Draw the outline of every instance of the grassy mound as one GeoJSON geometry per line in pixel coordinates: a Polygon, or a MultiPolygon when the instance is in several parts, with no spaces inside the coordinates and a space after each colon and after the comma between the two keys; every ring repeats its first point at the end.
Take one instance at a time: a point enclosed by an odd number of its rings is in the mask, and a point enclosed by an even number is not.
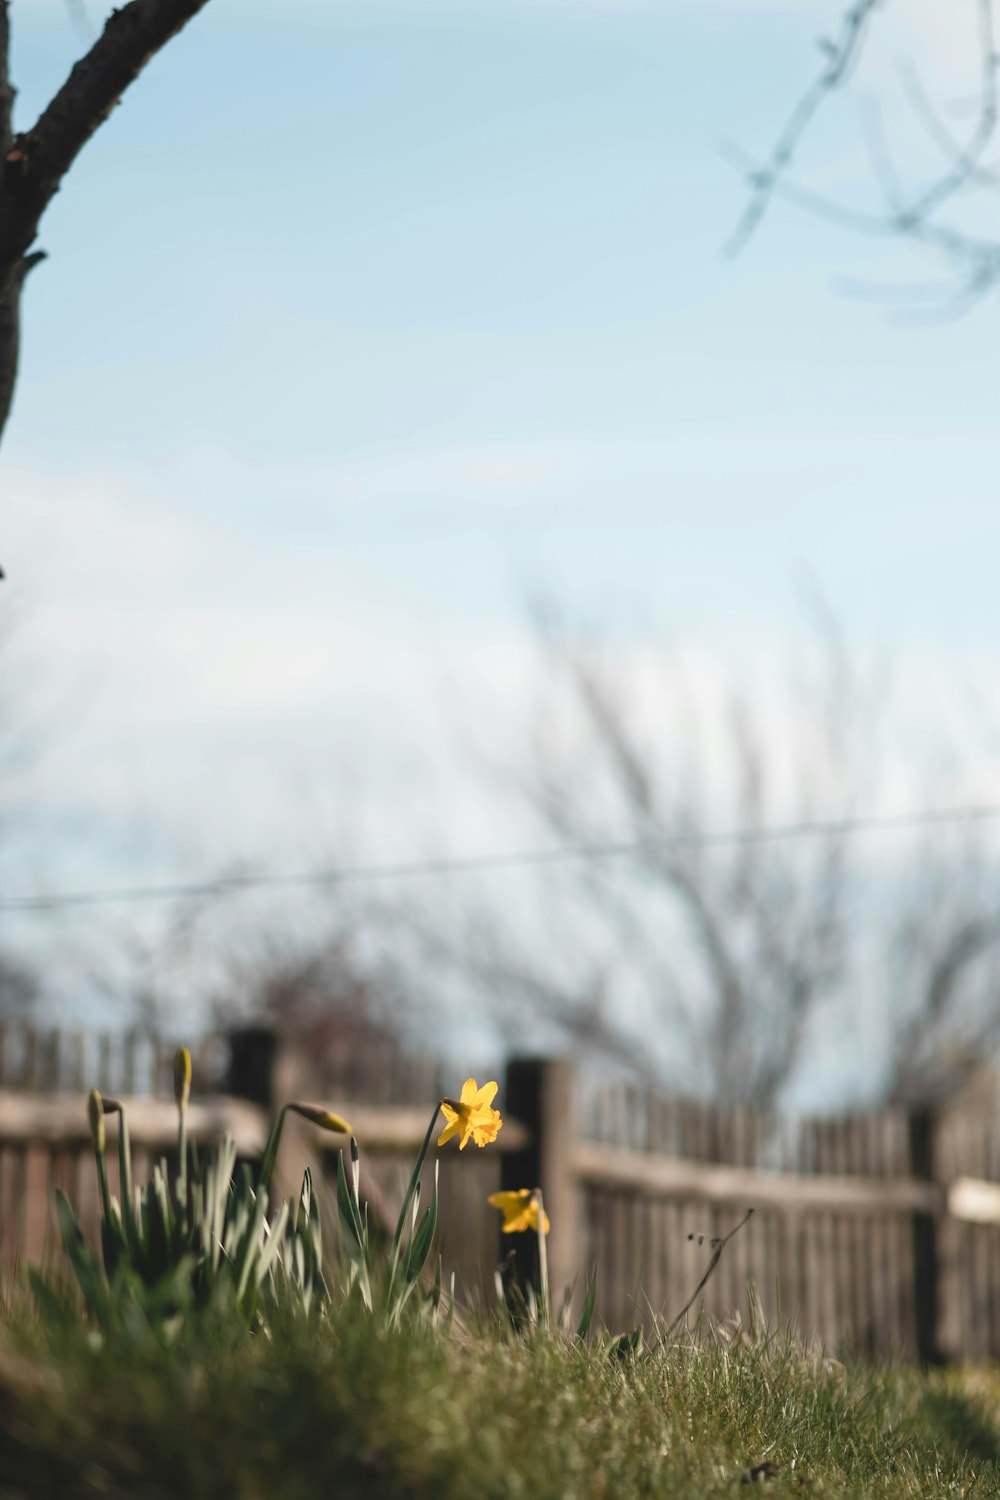
{"type": "Polygon", "coordinates": [[[278,1321],[267,1333],[250,1333],[240,1319],[219,1313],[168,1338],[144,1328],[101,1337],[72,1322],[58,1328],[24,1316],[11,1319],[0,1346],[0,1496],[47,1500],[187,1497],[191,1500],[466,1500],[622,1500],[653,1495],[695,1500],[745,1493],[740,1484],[758,1482],[769,1495],[983,1496],[1000,1494],[999,1376],[849,1368],[811,1356],[790,1342],[675,1343],[628,1354],[598,1340],[589,1347],[538,1332],[522,1337],[492,1325],[447,1333],[420,1320],[391,1330],[344,1308],[324,1319],[278,1321]]]}

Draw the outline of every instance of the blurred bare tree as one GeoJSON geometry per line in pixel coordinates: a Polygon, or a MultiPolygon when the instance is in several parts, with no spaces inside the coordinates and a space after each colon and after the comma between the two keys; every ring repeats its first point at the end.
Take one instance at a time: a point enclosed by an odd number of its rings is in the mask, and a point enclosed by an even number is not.
{"type": "MultiPolygon", "coordinates": [[[[875,31],[900,16],[903,29],[908,24],[902,0],[850,0],[832,34],[819,38],[821,64],[788,114],[767,156],[756,161],[740,148],[731,152],[747,179],[748,199],[727,247],[731,254],[740,252],[758,229],[776,196],[853,231],[878,238],[901,237],[943,259],[951,272],[946,286],[913,286],[908,294],[913,310],[921,301],[952,312],[966,308],[991,292],[1000,278],[1000,224],[996,214],[1000,164],[993,153],[998,127],[998,64],[995,0],[967,0],[963,5],[936,0],[937,24],[954,38],[960,22],[970,19],[966,73],[975,79],[973,100],[964,87],[957,99],[953,82],[925,77],[910,59],[897,64],[896,76],[907,110],[905,150],[887,137],[880,100],[866,110],[865,144],[869,168],[882,207],[874,210],[817,189],[793,168],[820,111],[853,81],[875,31]],[[930,157],[913,161],[914,142],[922,140],[930,157]]],[[[886,298],[902,288],[882,288],[886,298]]],[[[925,22],[936,7],[924,9],[925,22]]]]}
{"type": "Polygon", "coordinates": [[[294,1029],[327,1058],[346,1061],[354,1048],[363,1045],[390,1045],[398,1040],[400,1016],[393,981],[362,953],[358,935],[332,923],[328,929],[305,936],[284,931],[260,931],[223,957],[222,970],[209,1000],[215,1023],[226,1027],[245,1020],[264,1021],[294,1029]]]}
{"type": "Polygon", "coordinates": [[[845,834],[810,835],[813,823],[871,811],[880,790],[880,719],[885,696],[885,672],[864,673],[854,664],[829,616],[820,614],[819,650],[783,702],[767,702],[724,682],[716,685],[714,706],[688,679],[682,660],[669,653],[617,651],[606,642],[575,639],[548,620],[540,632],[541,685],[527,770],[512,773],[512,784],[554,844],[580,853],[546,867],[527,933],[496,904],[449,917],[431,947],[432,963],[454,965],[504,1015],[511,1042],[531,1033],[648,1082],[667,1083],[719,1101],[773,1107],[806,1061],[824,1020],[850,1036],[860,1003],[876,1009],[888,1038],[884,1096],[912,1101],[955,1092],[1000,1038],[1000,877],[974,830],[952,838],[942,829],[916,861],[896,854],[876,912],[869,873],[845,834]],[[862,931],[876,955],[860,953],[862,931]],[[769,838],[770,829],[803,836],[769,838]]]}
{"type": "Polygon", "coordinates": [[[541,689],[527,771],[515,780],[544,830],[557,844],[594,852],[552,868],[539,901],[545,911],[533,942],[518,946],[511,932],[480,913],[466,923],[459,962],[513,1008],[515,1030],[527,1016],[553,1027],[580,1052],[622,1064],[647,1079],[666,1076],[706,1095],[763,1106],[772,1103],[799,1065],[810,1025],[843,979],[848,958],[851,890],[845,841],[837,837],[783,844],[754,837],[772,824],[808,822],[834,806],[843,814],[867,804],[875,789],[870,748],[875,723],[872,687],[857,676],[828,619],[822,668],[778,728],[775,713],[732,686],[721,687],[710,710],[672,655],[650,656],[637,668],[627,652],[573,638],[551,620],[540,622],[541,689]],[[711,831],[744,830],[749,837],[711,846],[711,831]]]}
{"type": "Polygon", "coordinates": [[[39,999],[40,987],[38,976],[26,963],[10,954],[0,953],[0,1018],[5,1020],[22,1019],[32,1011],[39,999]]]}
{"type": "Polygon", "coordinates": [[[1000,1046],[1000,870],[974,836],[955,834],[942,845],[924,850],[908,875],[901,877],[897,916],[888,947],[886,979],[892,1046],[887,1095],[894,1103],[932,1102],[955,1095],[965,1087],[1000,1046]]]}
{"type": "Polygon", "coordinates": [[[342,1076],[355,1053],[396,1055],[410,1039],[407,999],[391,954],[370,942],[371,921],[363,902],[313,900],[306,911],[300,896],[293,911],[268,896],[256,904],[249,893],[234,903],[224,895],[178,900],[166,920],[157,920],[147,929],[125,918],[117,929],[110,961],[106,950],[95,954],[88,976],[91,987],[116,1003],[126,1024],[173,1037],[179,1026],[221,1032],[253,1025],[273,1027],[303,1043],[314,1058],[319,1078],[326,1071],[342,1076]]]}

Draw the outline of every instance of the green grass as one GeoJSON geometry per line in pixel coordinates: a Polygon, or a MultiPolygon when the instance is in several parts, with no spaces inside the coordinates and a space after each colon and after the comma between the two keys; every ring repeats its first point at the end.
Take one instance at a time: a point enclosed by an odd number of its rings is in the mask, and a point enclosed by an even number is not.
{"type": "Polygon", "coordinates": [[[0,1496],[74,1500],[78,1497],[187,1497],[196,1500],[460,1500],[628,1500],[649,1495],[696,1500],[747,1493],[740,1477],[762,1463],[776,1466],[760,1487],[768,1495],[987,1496],[1000,1494],[1000,1373],[987,1370],[971,1374],[844,1368],[810,1355],[790,1341],[675,1344],[618,1359],[604,1346],[571,1345],[537,1334],[518,1339],[493,1324],[448,1333],[415,1320],[391,1332],[347,1309],[320,1320],[277,1320],[269,1333],[249,1333],[238,1318],[216,1311],[169,1341],[141,1330],[102,1340],[75,1322],[44,1324],[19,1312],[10,1316],[0,1339],[0,1496]]]}
{"type": "Polygon", "coordinates": [[[191,1059],[178,1053],[179,1159],[186,1165],[175,1181],[163,1166],[146,1192],[112,1200],[106,1178],[104,1116],[118,1115],[122,1182],[132,1173],[122,1104],[92,1093],[89,1108],[103,1202],[103,1270],[65,1199],[58,1202],[66,1261],[15,1285],[0,1320],[0,1500],[335,1500],[686,1500],[740,1494],[755,1479],[772,1495],[922,1497],[1000,1494],[1000,1375],[846,1367],[805,1349],[791,1337],[767,1337],[751,1302],[751,1331],[690,1337],[597,1336],[588,1343],[549,1331],[545,1242],[538,1231],[541,1301],[520,1299],[521,1332],[504,1317],[451,1316],[449,1299],[431,1273],[438,1191],[420,1215],[416,1184],[435,1129],[435,1109],[387,1252],[369,1241],[358,1185],[357,1144],[338,1173],[339,1257],[323,1262],[318,1208],[307,1173],[299,1203],[284,1206],[268,1232],[264,1199],[286,1109],[342,1133],[347,1123],[312,1106],[291,1103],[278,1115],[256,1184],[246,1171],[233,1178],[232,1143],[214,1149],[188,1178],[183,1121],[191,1059]]]}

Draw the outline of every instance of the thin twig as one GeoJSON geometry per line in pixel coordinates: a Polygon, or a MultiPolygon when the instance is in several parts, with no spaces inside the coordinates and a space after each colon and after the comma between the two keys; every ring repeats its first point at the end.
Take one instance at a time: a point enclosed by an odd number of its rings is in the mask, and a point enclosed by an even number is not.
{"type": "Polygon", "coordinates": [[[665,1337],[669,1337],[682,1322],[712,1276],[727,1244],[748,1222],[755,1211],[751,1206],[746,1212],[741,1220],[724,1236],[716,1244],[706,1270],[687,1302],[666,1330],[665,1337]]]}
{"type": "Polygon", "coordinates": [[[859,56],[867,24],[881,0],[854,0],[842,17],[839,37],[835,42],[824,38],[820,44],[825,57],[824,65],[795,106],[765,163],[750,174],[751,196],[741,217],[725,248],[727,254],[736,255],[743,249],[756,230],[768,209],[778,183],[786,172],[811,122],[829,95],[844,84],[859,56]]]}
{"type": "Polygon", "coordinates": [[[866,134],[869,157],[887,207],[884,213],[861,212],[787,180],[793,157],[825,98],[845,83],[861,52],[867,25],[881,0],[854,0],[843,14],[838,40],[821,43],[827,61],[793,109],[764,166],[756,166],[730,146],[728,154],[740,162],[751,188],[749,200],[724,250],[732,256],[740,252],[755,232],[775,196],[779,194],[812,213],[859,232],[881,236],[901,235],[945,255],[961,272],[960,296],[949,299],[949,315],[964,312],[992,291],[1000,278],[1000,245],[940,221],[936,216],[969,186],[998,186],[998,171],[983,160],[1000,126],[1000,57],[997,52],[993,0],[976,0],[979,62],[978,106],[974,127],[964,143],[944,125],[912,70],[903,80],[916,114],[949,165],[929,186],[907,197],[902,189],[882,138],[873,141],[871,127],[866,134]]]}

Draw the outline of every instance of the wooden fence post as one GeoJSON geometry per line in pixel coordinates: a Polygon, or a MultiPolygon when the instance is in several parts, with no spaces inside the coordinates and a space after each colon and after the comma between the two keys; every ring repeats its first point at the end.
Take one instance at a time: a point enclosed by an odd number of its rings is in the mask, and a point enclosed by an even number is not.
{"type": "Polygon", "coordinates": [[[272,1027],[256,1025],[235,1029],[228,1033],[229,1061],[225,1081],[225,1093],[270,1108],[274,1107],[274,1071],[278,1048],[277,1035],[272,1027]]]}
{"type": "MultiPolygon", "coordinates": [[[[534,1058],[514,1058],[508,1064],[503,1105],[513,1118],[524,1124],[531,1133],[530,1143],[520,1150],[501,1155],[501,1187],[503,1191],[540,1187],[551,1226],[546,1243],[550,1285],[555,1313],[559,1312],[565,1292],[585,1269],[583,1262],[581,1193],[573,1161],[576,1132],[574,1073],[569,1061],[534,1058]]],[[[522,1286],[537,1282],[537,1242],[531,1234],[502,1235],[501,1259],[511,1254],[512,1273],[522,1286]]]]}
{"type": "Polygon", "coordinates": [[[927,1364],[941,1364],[957,1356],[956,1321],[960,1311],[956,1304],[957,1289],[953,1272],[953,1225],[948,1221],[946,1196],[939,1158],[940,1117],[937,1108],[928,1104],[912,1108],[907,1119],[911,1176],[941,1185],[942,1205],[938,1212],[916,1212],[913,1217],[914,1309],[918,1360],[927,1364]]]}
{"type": "MultiPolygon", "coordinates": [[[[265,1025],[252,1025],[229,1032],[230,1059],[226,1080],[226,1092],[265,1107],[274,1120],[281,1106],[292,1100],[313,1100],[315,1096],[315,1070],[312,1057],[292,1032],[265,1025]]],[[[306,1126],[296,1115],[288,1114],[285,1118],[273,1179],[272,1201],[277,1202],[291,1194],[298,1195],[304,1167],[310,1167],[317,1182],[323,1177],[322,1156],[316,1151],[315,1128],[306,1126]]]]}

